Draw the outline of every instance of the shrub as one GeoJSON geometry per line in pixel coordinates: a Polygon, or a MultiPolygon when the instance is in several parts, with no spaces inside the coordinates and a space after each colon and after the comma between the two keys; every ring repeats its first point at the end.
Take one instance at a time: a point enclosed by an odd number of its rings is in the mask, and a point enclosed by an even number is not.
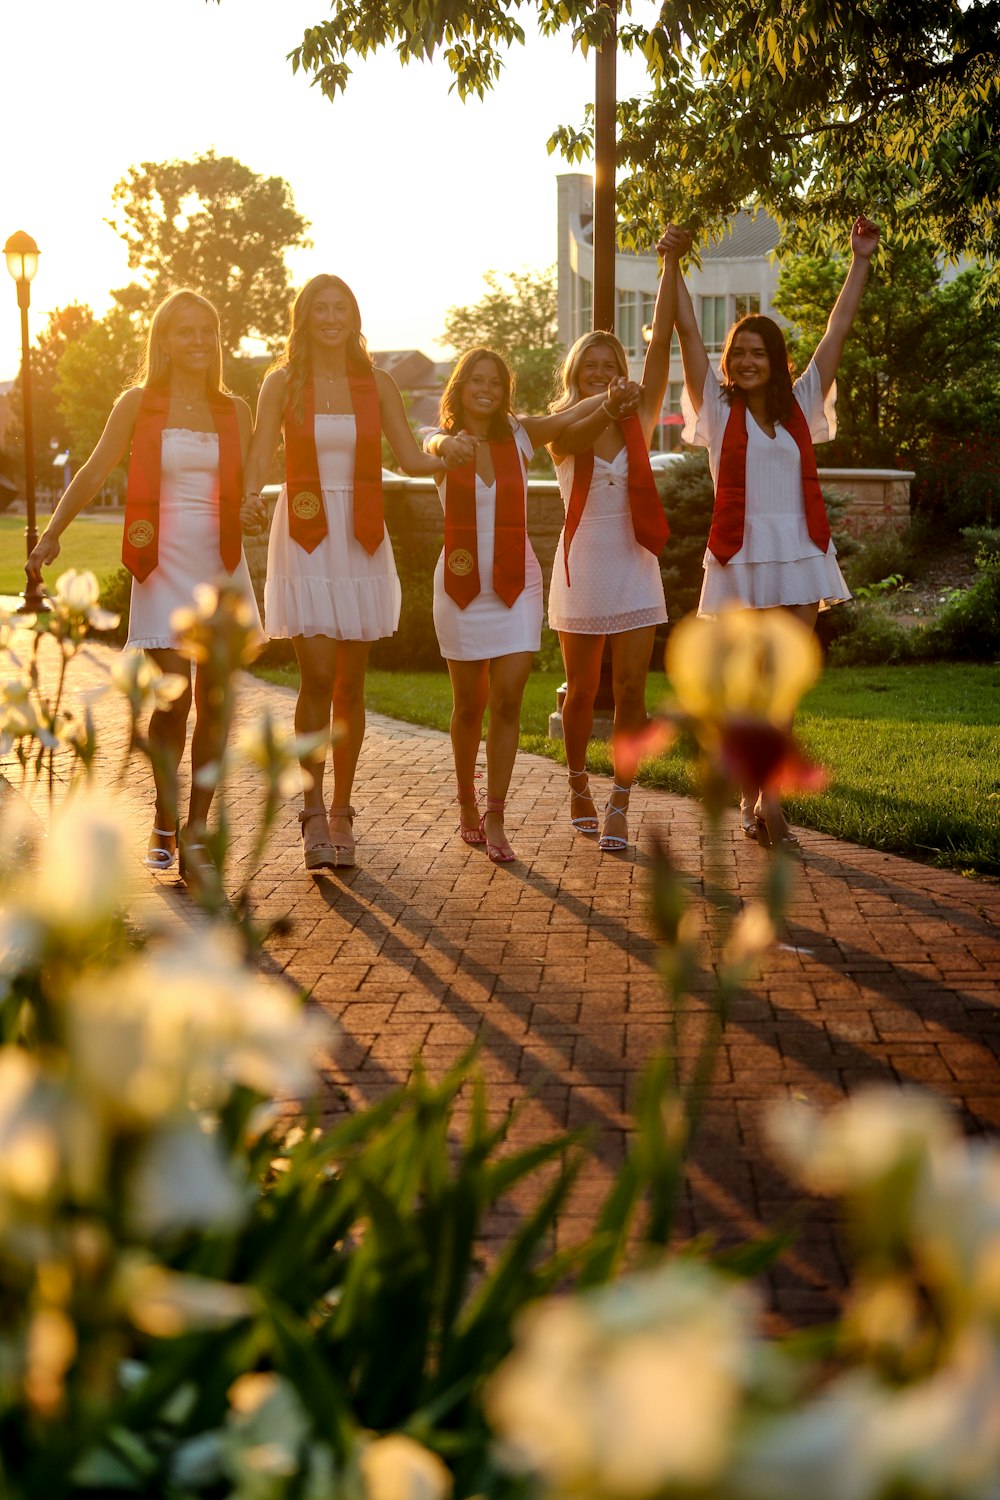
{"type": "Polygon", "coordinates": [[[433,624],[433,578],[439,547],[439,542],[412,535],[394,550],[402,594],[401,616],[396,634],[375,643],[371,655],[371,665],[378,669],[411,671],[440,669],[442,660],[433,624]]]}
{"type": "Polygon", "coordinates": [[[127,638],[132,576],[126,567],[122,566],[102,579],[100,585],[100,602],[103,608],[120,616],[117,628],[104,633],[104,639],[123,646],[127,638]]]}
{"type": "Polygon", "coordinates": [[[908,630],[894,622],[879,604],[857,601],[820,616],[820,637],[826,647],[830,664],[837,666],[893,665],[912,661],[919,652],[920,631],[908,630]]]}
{"type": "Polygon", "coordinates": [[[683,463],[676,463],[656,477],[658,484],[672,532],[660,564],[670,619],[676,620],[696,609],[700,595],[702,576],[702,561],[711,523],[714,495],[706,449],[698,449],[685,453],[683,463]]]}
{"type": "Polygon", "coordinates": [[[972,586],[959,592],[944,608],[936,621],[926,632],[924,654],[931,657],[991,662],[1000,657],[1000,550],[993,550],[995,544],[981,542],[977,550],[976,562],[980,572],[972,586]]]}
{"type": "Polygon", "coordinates": [[[1000,514],[1000,439],[981,434],[977,439],[968,441],[938,439],[932,442],[928,453],[914,464],[917,476],[911,493],[914,512],[932,516],[939,536],[958,532],[963,527],[992,526],[1000,514]]]}

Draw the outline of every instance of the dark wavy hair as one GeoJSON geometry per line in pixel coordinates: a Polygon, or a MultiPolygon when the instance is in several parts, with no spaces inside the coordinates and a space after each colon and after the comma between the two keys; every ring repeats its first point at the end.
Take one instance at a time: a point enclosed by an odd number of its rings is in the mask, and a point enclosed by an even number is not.
{"type": "Polygon", "coordinates": [[[449,378],[440,400],[438,420],[439,427],[448,434],[464,426],[462,389],[469,379],[474,365],[484,357],[492,360],[500,373],[504,386],[503,404],[491,418],[488,438],[492,441],[501,441],[511,436],[510,419],[514,385],[513,374],[503,358],[496,352],[484,347],[476,347],[461,355],[449,378]]]}
{"type": "Polygon", "coordinates": [[[361,328],[361,316],[357,301],[349,286],[338,275],[319,274],[306,283],[297,295],[291,310],[290,332],[283,353],[270,368],[288,368],[287,396],[298,420],[303,421],[303,393],[311,371],[311,348],[309,336],[309,320],[313,304],[320,293],[333,289],[343,294],[351,307],[354,325],[348,340],[346,352],[348,364],[363,372],[370,372],[373,366],[361,328]]]}
{"type": "Polygon", "coordinates": [[[731,378],[729,364],[731,349],[735,339],[742,332],[758,334],[764,343],[770,364],[770,375],[765,394],[768,418],[773,421],[787,422],[793,400],[792,385],[792,370],[782,330],[774,320],[761,314],[751,314],[743,317],[729,329],[721,357],[722,391],[729,403],[740,394],[731,378]]]}

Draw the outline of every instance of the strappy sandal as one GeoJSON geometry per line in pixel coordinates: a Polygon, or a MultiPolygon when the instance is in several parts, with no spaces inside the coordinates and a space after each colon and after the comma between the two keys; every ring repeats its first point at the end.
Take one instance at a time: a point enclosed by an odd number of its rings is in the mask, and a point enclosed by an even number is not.
{"type": "MultiPolygon", "coordinates": [[[[327,839],[311,846],[304,846],[304,861],[307,871],[337,867],[337,853],[331,842],[327,839]]],[[[323,808],[305,809],[299,812],[298,816],[304,840],[306,824],[314,818],[322,819],[324,829],[328,828],[326,814],[323,808]]]]}
{"type": "Polygon", "coordinates": [[[758,841],[758,833],[757,820],[754,810],[746,796],[741,796],[739,806],[740,824],[743,835],[749,840],[758,841]]]}
{"type": "Polygon", "coordinates": [[[176,839],[178,831],[176,827],[170,830],[164,830],[154,826],[151,832],[151,837],[170,838],[175,838],[175,847],[173,851],[164,848],[154,847],[148,847],[144,861],[147,868],[161,872],[171,869],[177,857],[176,839]]]}
{"type": "Polygon", "coordinates": [[[754,813],[757,841],[763,849],[779,851],[794,858],[802,858],[802,848],[799,840],[788,828],[786,822],[784,834],[776,838],[770,832],[765,815],[757,808],[754,813]]]}
{"type": "MultiPolygon", "coordinates": [[[[462,824],[460,814],[459,832],[463,842],[470,846],[482,846],[487,842],[481,826],[481,820],[477,818],[477,825],[471,828],[462,824]]],[[[461,806],[474,806],[478,812],[479,806],[478,791],[474,785],[465,787],[458,783],[455,801],[461,806]]]]}
{"type": "Polygon", "coordinates": [[[505,836],[503,843],[497,844],[491,842],[485,830],[485,818],[490,814],[498,815],[502,819],[505,807],[505,799],[486,797],[486,808],[480,819],[480,830],[485,844],[488,858],[495,864],[506,864],[516,860],[516,856],[505,836]]]}
{"type": "Polygon", "coordinates": [[[196,885],[215,878],[216,871],[205,843],[198,840],[191,841],[188,836],[190,828],[186,825],[178,831],[178,857],[180,878],[187,883],[196,885]]]}
{"type": "MultiPolygon", "coordinates": [[[[353,867],[356,862],[355,847],[353,841],[349,845],[337,841],[344,836],[335,834],[328,824],[330,844],[334,851],[335,858],[334,867],[339,868],[353,867]]],[[[345,818],[353,825],[355,810],[352,805],[340,808],[330,807],[328,816],[330,820],[337,818],[345,818]]]]}
{"type": "Polygon", "coordinates": [[[599,849],[604,852],[621,852],[628,848],[628,834],[627,815],[631,788],[624,788],[613,782],[611,797],[617,792],[627,798],[623,806],[614,805],[610,796],[605,806],[604,821],[604,829],[598,843],[599,849]],[[606,831],[609,821],[614,817],[621,818],[622,834],[610,834],[606,831]]]}
{"type": "Polygon", "coordinates": [[[567,777],[570,784],[571,798],[571,805],[574,797],[580,800],[590,801],[594,811],[593,815],[588,815],[570,818],[571,824],[577,830],[584,833],[597,833],[599,824],[593,797],[589,789],[589,777],[587,790],[579,791],[573,785],[574,778],[587,777],[588,773],[585,768],[578,771],[574,771],[567,768],[567,777]]]}

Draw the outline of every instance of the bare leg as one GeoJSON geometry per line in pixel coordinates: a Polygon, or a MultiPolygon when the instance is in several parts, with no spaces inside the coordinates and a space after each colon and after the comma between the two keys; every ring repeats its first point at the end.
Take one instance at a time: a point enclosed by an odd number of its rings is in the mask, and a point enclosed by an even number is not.
{"type": "MultiPolygon", "coordinates": [[[[757,816],[763,820],[766,828],[768,839],[771,843],[779,843],[785,839],[796,842],[790,834],[788,824],[781,807],[780,798],[776,792],[757,788],[754,792],[754,806],[757,816]]],[[[815,628],[819,608],[818,602],[813,604],[787,607],[784,612],[797,619],[811,630],[815,628]]]]}
{"type": "MultiPolygon", "coordinates": [[[[495,658],[490,661],[488,701],[490,720],[486,738],[488,803],[501,804],[506,800],[518,744],[521,707],[524,689],[532,666],[533,656],[532,652],[517,652],[495,658]]],[[[488,811],[485,816],[484,827],[489,844],[510,850],[504,834],[502,810],[488,811]]]]}
{"type": "Polygon", "coordinates": [[[449,661],[447,663],[452,684],[453,702],[450,729],[458,790],[463,795],[460,804],[460,823],[462,828],[471,831],[479,828],[479,810],[473,793],[476,762],[482,734],[483,720],[489,692],[489,661],[449,661]]]}
{"type": "MultiPolygon", "coordinates": [[[[296,703],[294,721],[296,733],[302,735],[321,733],[329,737],[331,709],[338,642],[326,636],[300,637],[292,638],[300,674],[300,688],[296,703]]],[[[325,742],[321,749],[302,761],[305,782],[302,811],[323,814],[304,823],[303,840],[306,851],[328,842],[323,786],[327,748],[325,742]]]]}
{"type": "MultiPolygon", "coordinates": [[[[334,724],[344,735],[333,747],[334,786],[332,809],[346,809],[350,807],[356,769],[364,738],[366,724],[364,690],[366,669],[372,642],[343,640],[337,643],[335,675],[332,692],[332,705],[334,724]]],[[[329,826],[331,840],[338,847],[351,849],[355,846],[352,826],[349,814],[330,811],[329,826]]]]}
{"type": "Polygon", "coordinates": [[[563,733],[571,791],[570,817],[583,826],[583,831],[596,831],[596,812],[586,776],[586,754],[593,724],[594,705],[599,685],[604,636],[560,632],[560,641],[566,674],[567,690],[562,712],[563,733]]]}
{"type": "Polygon", "coordinates": [[[187,722],[192,702],[190,662],[172,648],[147,649],[147,654],[163,672],[185,678],[189,684],[186,690],[167,707],[154,709],[150,719],[148,735],[156,796],[153,828],[161,830],[160,834],[152,833],[149,842],[150,855],[158,850],[170,857],[176,848],[174,832],[178,821],[178,771],[185,747],[187,722]]]}
{"type": "MultiPolygon", "coordinates": [[[[646,682],[655,632],[655,626],[648,626],[612,635],[612,672],[615,704],[614,749],[624,741],[632,739],[646,728],[648,717],[645,701],[646,682]]],[[[601,847],[624,848],[627,844],[628,834],[626,814],[634,772],[626,774],[620,769],[619,758],[616,752],[614,785],[606,808],[601,847]]]]}

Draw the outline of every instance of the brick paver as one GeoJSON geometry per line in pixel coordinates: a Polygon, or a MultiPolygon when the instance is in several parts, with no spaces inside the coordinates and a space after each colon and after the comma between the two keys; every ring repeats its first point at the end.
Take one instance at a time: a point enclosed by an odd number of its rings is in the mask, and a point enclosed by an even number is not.
{"type": "MultiPolygon", "coordinates": [[[[611,857],[569,828],[564,771],[538,756],[518,757],[506,823],[519,862],[499,868],[457,838],[450,750],[446,735],[371,715],[355,791],[359,863],[354,870],[312,877],[303,870],[295,805],[286,806],[255,884],[259,913],[292,915],[292,931],[268,944],[267,959],[339,1021],[340,1040],[327,1066],[327,1114],[379,1098],[406,1077],[417,1052],[435,1077],[477,1040],[490,1108],[498,1116],[521,1102],[514,1140],[581,1126],[590,1130],[588,1162],[559,1233],[568,1240],[585,1229],[624,1152],[630,1092],[643,1062],[662,1039],[666,1008],[646,906],[650,835],[665,839],[697,898],[704,884],[705,840],[697,803],[637,788],[631,815],[639,850],[611,857]]],[[[958,1106],[972,1131],[1000,1126],[998,979],[1000,975],[1000,888],[807,831],[783,940],[732,1006],[704,1124],[693,1154],[681,1231],[711,1235],[724,1246],[786,1218],[799,1196],[775,1168],[763,1144],[762,1120],[769,1101],[791,1094],[826,1104],[869,1082],[920,1083],[958,1106]]],[[[792,1251],[770,1277],[774,1314],[779,1321],[806,1322],[829,1312],[845,1273],[832,1210],[814,1203],[792,1251]]],[[[138,770],[123,792],[136,834],[135,910],[146,918],[197,919],[175,876],[151,877],[138,863],[149,827],[150,787],[138,770]]],[[[723,883],[744,897],[756,891],[768,855],[739,835],[734,815],[718,855],[723,883]]],[[[266,706],[290,723],[294,694],[247,677],[241,684],[239,718],[248,721],[266,706]]],[[[252,778],[242,772],[235,785],[236,862],[246,855],[254,800],[252,778]]],[[[120,749],[124,726],[111,699],[99,708],[106,764],[120,749]]],[[[98,647],[72,669],[77,691],[100,680],[112,653],[98,647]]]]}

